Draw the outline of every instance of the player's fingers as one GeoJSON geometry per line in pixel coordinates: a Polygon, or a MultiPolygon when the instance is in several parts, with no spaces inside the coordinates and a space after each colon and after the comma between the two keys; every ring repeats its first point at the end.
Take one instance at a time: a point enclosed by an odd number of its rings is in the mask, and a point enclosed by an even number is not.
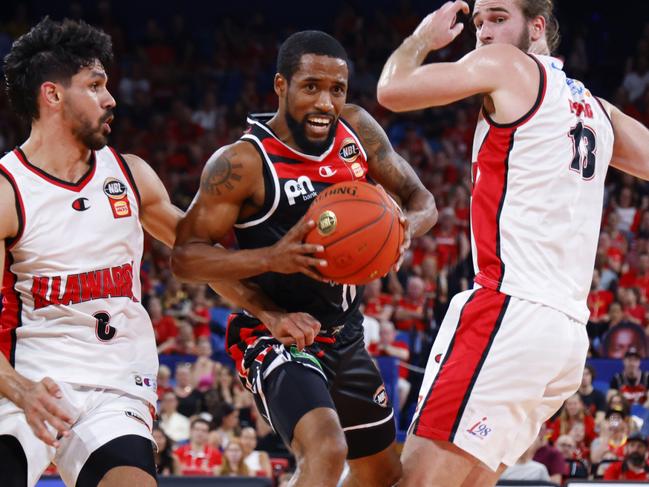
{"type": "Polygon", "coordinates": [[[470,12],[470,8],[469,4],[465,1],[459,1],[458,3],[460,4],[460,8],[463,13],[468,15],[470,12]]]}
{"type": "Polygon", "coordinates": [[[293,335],[293,336],[295,340],[297,349],[300,351],[304,350],[305,344],[305,338],[301,330],[300,328],[299,330],[296,326],[297,330],[293,335]]]}
{"type": "Polygon", "coordinates": [[[303,217],[288,233],[294,232],[291,235],[295,240],[302,241],[304,236],[309,232],[315,227],[315,221],[309,218],[303,217]]]}
{"type": "Polygon", "coordinates": [[[463,30],[464,28],[464,24],[462,23],[456,23],[451,29],[451,33],[453,37],[457,37],[463,30]]]}
{"type": "Polygon", "coordinates": [[[320,253],[324,252],[324,246],[315,244],[306,244],[306,243],[301,245],[300,249],[301,253],[305,254],[309,254],[320,253]]]}
{"type": "Polygon", "coordinates": [[[325,259],[319,259],[314,257],[304,256],[299,256],[296,260],[300,266],[307,267],[312,266],[316,269],[320,267],[327,267],[328,263],[325,259]]]}
{"type": "Polygon", "coordinates": [[[45,443],[56,448],[60,445],[59,444],[55,437],[51,434],[47,428],[43,419],[39,418],[34,418],[33,416],[28,418],[28,423],[32,430],[36,436],[38,438],[45,443]]]}
{"type": "Polygon", "coordinates": [[[305,266],[305,267],[300,268],[299,272],[317,281],[324,282],[326,282],[326,279],[325,279],[310,267],[305,266]]]}
{"type": "Polygon", "coordinates": [[[61,422],[66,424],[66,430],[72,425],[73,420],[65,410],[54,402],[50,400],[46,400],[42,403],[45,410],[51,415],[56,418],[61,422]]]}
{"type": "Polygon", "coordinates": [[[49,377],[44,377],[41,381],[48,393],[49,393],[60,399],[63,397],[59,385],[53,380],[49,377]]]}

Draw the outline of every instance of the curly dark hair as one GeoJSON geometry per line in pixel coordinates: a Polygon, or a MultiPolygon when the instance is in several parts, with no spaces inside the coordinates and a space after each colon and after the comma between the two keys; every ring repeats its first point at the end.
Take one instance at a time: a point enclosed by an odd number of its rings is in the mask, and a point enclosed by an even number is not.
{"type": "Polygon", "coordinates": [[[82,21],[65,19],[61,23],[46,17],[28,32],[17,39],[4,59],[4,72],[7,95],[16,113],[27,121],[36,120],[39,116],[38,101],[38,90],[44,81],[54,81],[69,85],[71,78],[83,68],[91,66],[98,61],[106,68],[111,64],[113,57],[111,39],[106,33],[82,21]]]}

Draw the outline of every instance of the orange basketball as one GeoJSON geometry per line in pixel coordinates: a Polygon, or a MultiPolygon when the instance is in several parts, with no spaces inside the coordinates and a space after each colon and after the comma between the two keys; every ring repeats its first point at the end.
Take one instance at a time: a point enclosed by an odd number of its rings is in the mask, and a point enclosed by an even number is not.
{"type": "Polygon", "coordinates": [[[305,238],[306,242],[324,246],[324,252],[315,254],[316,258],[324,258],[329,264],[325,267],[319,267],[318,271],[325,277],[337,283],[362,285],[387,274],[398,258],[400,247],[404,239],[404,229],[399,219],[399,210],[394,201],[384,191],[368,183],[350,181],[335,184],[327,188],[314,200],[307,213],[307,217],[315,221],[316,225],[305,238]]]}

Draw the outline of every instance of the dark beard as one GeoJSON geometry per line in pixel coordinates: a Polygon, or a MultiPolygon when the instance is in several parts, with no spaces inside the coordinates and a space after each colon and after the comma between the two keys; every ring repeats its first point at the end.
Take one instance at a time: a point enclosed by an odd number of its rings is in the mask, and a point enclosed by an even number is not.
{"type": "Polygon", "coordinates": [[[517,47],[526,53],[529,51],[531,44],[530,38],[529,27],[525,24],[517,43],[517,47]]]}
{"type": "Polygon", "coordinates": [[[314,142],[308,139],[305,133],[306,117],[300,122],[299,122],[289,114],[288,105],[288,100],[285,107],[285,118],[287,125],[296,144],[303,153],[315,156],[320,156],[331,144],[335,136],[338,123],[338,119],[332,123],[326,139],[321,142],[314,142]]]}
{"type": "Polygon", "coordinates": [[[639,452],[633,452],[627,456],[627,459],[630,464],[635,467],[638,468],[643,466],[645,461],[644,455],[639,452]]]}
{"type": "Polygon", "coordinates": [[[105,114],[98,122],[97,126],[93,126],[89,119],[76,112],[73,107],[70,107],[73,115],[76,119],[77,123],[72,129],[72,133],[77,139],[79,141],[90,150],[96,151],[101,149],[107,145],[108,139],[107,135],[104,135],[102,128],[103,123],[113,116],[113,111],[109,109],[105,114]]]}

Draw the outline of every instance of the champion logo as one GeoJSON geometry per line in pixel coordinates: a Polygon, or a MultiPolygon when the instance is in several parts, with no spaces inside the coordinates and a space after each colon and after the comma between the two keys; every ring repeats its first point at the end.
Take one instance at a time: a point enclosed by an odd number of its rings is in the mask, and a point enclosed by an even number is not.
{"type": "Polygon", "coordinates": [[[89,201],[87,198],[83,197],[77,199],[72,202],[72,208],[75,210],[80,212],[85,211],[90,208],[89,201]]]}
{"type": "Polygon", "coordinates": [[[492,428],[486,424],[487,417],[483,417],[482,419],[478,421],[466,431],[470,434],[482,440],[488,436],[492,432],[492,428]]]}
{"type": "Polygon", "coordinates": [[[329,166],[321,166],[319,169],[319,175],[326,178],[330,177],[336,174],[337,170],[333,169],[329,166]]]}
{"type": "Polygon", "coordinates": [[[442,354],[440,353],[436,355],[435,355],[434,359],[436,363],[440,363],[442,356],[442,354]]]}

